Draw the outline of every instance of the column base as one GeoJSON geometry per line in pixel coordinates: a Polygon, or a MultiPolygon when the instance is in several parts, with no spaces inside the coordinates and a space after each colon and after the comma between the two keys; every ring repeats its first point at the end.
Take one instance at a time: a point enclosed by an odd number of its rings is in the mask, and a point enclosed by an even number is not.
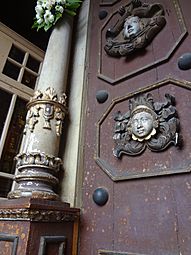
{"type": "Polygon", "coordinates": [[[58,200],[60,199],[58,195],[56,193],[44,191],[35,191],[19,190],[14,190],[16,191],[12,191],[8,194],[8,198],[11,199],[15,199],[28,197],[36,199],[40,199],[53,200],[58,200]]]}
{"type": "Polygon", "coordinates": [[[18,172],[15,178],[15,180],[18,184],[16,189],[12,191],[8,194],[8,198],[13,199],[28,197],[40,199],[55,200],[59,200],[58,194],[54,191],[59,184],[59,173],[61,166],[62,162],[60,158],[50,155],[44,153],[36,152],[31,152],[29,153],[24,153],[18,154],[15,158],[17,162],[17,166],[18,172]]]}
{"type": "Polygon", "coordinates": [[[0,202],[0,248],[2,255],[12,254],[13,255],[19,254],[20,255],[58,255],[62,254],[71,255],[77,255],[77,250],[78,228],[79,222],[80,210],[76,208],[70,208],[70,204],[59,201],[51,201],[42,199],[26,198],[21,198],[17,199],[10,199],[12,200],[2,199],[0,202]]]}

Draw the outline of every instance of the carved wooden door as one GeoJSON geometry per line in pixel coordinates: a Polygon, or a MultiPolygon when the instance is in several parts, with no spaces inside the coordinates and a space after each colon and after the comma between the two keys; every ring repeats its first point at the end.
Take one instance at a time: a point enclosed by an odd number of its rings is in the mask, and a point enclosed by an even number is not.
{"type": "Polygon", "coordinates": [[[91,20],[89,26],[89,46],[86,95],[84,113],[83,184],[83,192],[79,250],[79,255],[191,255],[191,138],[191,119],[190,115],[191,101],[191,22],[190,14],[191,2],[187,0],[148,0],[144,3],[138,0],[131,1],[123,0],[91,0],[91,20]],[[139,121],[148,123],[149,129],[144,134],[144,123],[139,130],[139,121]]]}

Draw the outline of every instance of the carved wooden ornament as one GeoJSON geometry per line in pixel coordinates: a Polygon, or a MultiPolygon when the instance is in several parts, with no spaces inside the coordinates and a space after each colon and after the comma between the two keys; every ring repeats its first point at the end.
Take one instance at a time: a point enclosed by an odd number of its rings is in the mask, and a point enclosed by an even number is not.
{"type": "Polygon", "coordinates": [[[126,56],[135,52],[136,51],[146,47],[160,31],[164,26],[166,22],[164,15],[164,9],[162,5],[158,3],[149,4],[147,3],[143,3],[139,0],[133,0],[126,5],[119,8],[118,12],[122,17],[106,31],[106,43],[104,47],[107,54],[114,57],[126,56]]]}
{"type": "Polygon", "coordinates": [[[135,99],[129,100],[129,111],[122,115],[120,111],[115,114],[114,120],[116,121],[114,130],[114,134],[113,138],[115,142],[115,146],[113,150],[113,155],[119,158],[123,153],[129,155],[135,156],[140,154],[144,151],[146,147],[152,151],[160,151],[164,150],[171,144],[177,145],[178,141],[179,121],[176,110],[175,105],[175,98],[169,94],[165,94],[165,102],[160,103],[158,102],[154,102],[151,94],[148,94],[144,96],[139,96],[135,99]]]}
{"type": "Polygon", "coordinates": [[[67,112],[66,103],[66,94],[64,93],[59,97],[56,92],[54,88],[50,87],[49,86],[43,94],[43,92],[39,90],[35,91],[34,96],[32,97],[27,105],[28,111],[26,118],[26,123],[24,131],[25,136],[28,129],[31,132],[33,132],[36,124],[38,123],[40,118],[43,117],[44,121],[43,129],[47,129],[51,130],[51,120],[55,119],[55,125],[56,135],[59,136],[62,134],[62,124],[64,119],[67,112]],[[43,114],[40,114],[42,110],[43,114]]]}

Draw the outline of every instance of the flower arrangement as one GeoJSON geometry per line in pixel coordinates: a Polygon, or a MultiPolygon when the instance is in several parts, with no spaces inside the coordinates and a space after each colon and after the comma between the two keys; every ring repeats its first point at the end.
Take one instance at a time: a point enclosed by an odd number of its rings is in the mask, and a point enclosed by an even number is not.
{"type": "Polygon", "coordinates": [[[76,15],[76,11],[81,4],[82,0],[37,0],[37,3],[35,8],[36,14],[32,28],[36,28],[38,32],[39,29],[43,29],[46,31],[56,24],[57,21],[63,16],[64,12],[67,13],[72,16],[76,15]]]}

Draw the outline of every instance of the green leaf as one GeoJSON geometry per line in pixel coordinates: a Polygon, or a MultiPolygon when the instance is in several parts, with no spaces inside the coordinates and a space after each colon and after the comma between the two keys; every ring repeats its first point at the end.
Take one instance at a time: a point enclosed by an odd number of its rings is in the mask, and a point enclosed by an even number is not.
{"type": "Polygon", "coordinates": [[[79,0],[67,0],[67,3],[72,3],[70,4],[77,3],[81,3],[83,1],[79,0]]]}
{"type": "Polygon", "coordinates": [[[66,9],[65,12],[72,16],[75,16],[76,14],[77,13],[71,10],[66,9]]]}
{"type": "Polygon", "coordinates": [[[62,17],[62,14],[58,13],[60,14],[57,14],[55,20],[53,24],[55,25],[58,20],[62,17]]]}
{"type": "Polygon", "coordinates": [[[47,24],[44,26],[44,30],[47,32],[52,26],[52,24],[50,22],[49,24],[47,24]]]}

